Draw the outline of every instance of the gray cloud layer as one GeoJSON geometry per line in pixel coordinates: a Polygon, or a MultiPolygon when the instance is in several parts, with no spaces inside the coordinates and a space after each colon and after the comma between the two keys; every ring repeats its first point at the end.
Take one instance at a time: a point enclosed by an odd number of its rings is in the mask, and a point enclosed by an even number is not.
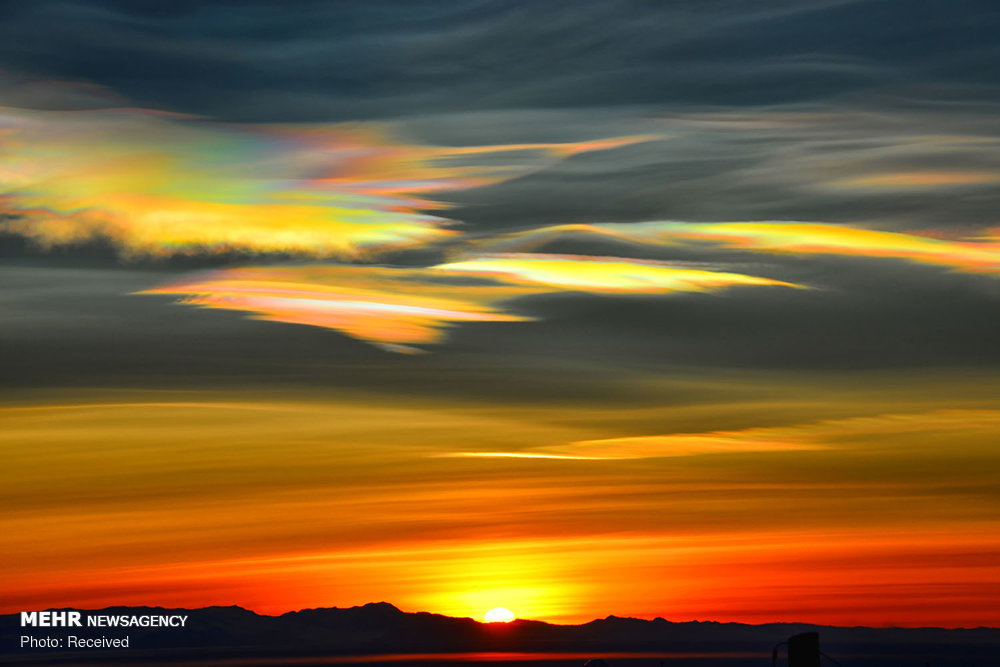
{"type": "Polygon", "coordinates": [[[104,85],[141,105],[242,120],[317,120],[405,116],[413,113],[504,108],[633,105],[775,104],[872,91],[914,92],[938,100],[943,94],[996,98],[998,48],[994,35],[1000,18],[995,2],[970,0],[947,3],[914,3],[907,0],[712,1],[659,3],[633,0],[562,2],[491,0],[458,3],[424,0],[369,2],[127,2],[93,0],[4,2],[0,34],[0,67],[48,78],[80,80],[104,85]]]}

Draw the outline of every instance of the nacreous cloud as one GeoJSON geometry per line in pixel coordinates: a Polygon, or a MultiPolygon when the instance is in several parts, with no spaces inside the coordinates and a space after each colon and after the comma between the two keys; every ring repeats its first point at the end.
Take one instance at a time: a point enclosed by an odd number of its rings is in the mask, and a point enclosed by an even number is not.
{"type": "Polygon", "coordinates": [[[146,294],[186,295],[181,303],[209,308],[250,312],[257,319],[322,327],[335,330],[392,351],[417,352],[411,345],[437,343],[443,338],[442,330],[455,322],[485,321],[500,322],[523,321],[530,318],[507,314],[491,305],[496,302],[531,293],[528,289],[503,286],[464,286],[429,280],[425,270],[356,266],[312,266],[308,267],[271,267],[227,269],[191,280],[182,281],[142,292],[146,294]]]}
{"type": "Polygon", "coordinates": [[[638,137],[555,144],[547,143],[449,147],[413,145],[394,140],[382,125],[242,126],[215,124],[153,111],[129,110],[58,112],[25,111],[0,108],[0,231],[21,234],[45,246],[73,244],[101,237],[114,243],[124,255],[134,257],[219,252],[274,253],[321,257],[350,258],[376,251],[420,245],[449,237],[451,221],[422,211],[444,207],[429,198],[433,193],[481,186],[520,176],[581,152],[609,149],[649,138],[638,137]]]}
{"type": "Polygon", "coordinates": [[[524,231],[480,242],[480,247],[489,250],[527,250],[563,238],[594,236],[628,244],[675,246],[699,244],[774,254],[812,255],[817,254],[900,259],[916,263],[946,267],[958,271],[974,273],[1000,274],[1000,246],[995,235],[986,235],[968,240],[945,239],[900,232],[884,231],[821,223],[785,222],[752,222],[692,223],[665,221],[659,222],[559,225],[524,231]]]}
{"type": "Polygon", "coordinates": [[[148,290],[144,294],[184,295],[182,303],[210,308],[251,312],[254,318],[329,328],[393,351],[414,352],[413,346],[442,342],[444,329],[458,322],[518,322],[533,319],[504,311],[498,304],[519,297],[566,291],[654,294],[709,291],[732,286],[795,286],[760,277],[671,266],[666,264],[616,258],[533,256],[486,257],[421,269],[332,265],[230,269],[148,290]]]}
{"type": "Polygon", "coordinates": [[[618,292],[651,294],[677,291],[702,292],[726,287],[742,285],[798,287],[789,283],[756,276],[681,267],[659,262],[610,257],[598,257],[573,255],[509,254],[482,257],[439,265],[435,269],[440,271],[465,273],[520,284],[549,286],[557,289],[612,293],[618,292]]]}

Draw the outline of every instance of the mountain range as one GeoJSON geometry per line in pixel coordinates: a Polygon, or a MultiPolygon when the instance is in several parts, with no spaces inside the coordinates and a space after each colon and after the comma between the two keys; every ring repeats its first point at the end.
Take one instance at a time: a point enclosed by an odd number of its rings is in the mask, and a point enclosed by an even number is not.
{"type": "MultiPolygon", "coordinates": [[[[236,664],[283,664],[280,657],[322,665],[319,655],[341,664],[350,664],[342,656],[407,656],[417,664],[430,664],[412,657],[416,654],[456,654],[456,662],[475,663],[467,654],[528,653],[575,656],[560,664],[584,664],[575,655],[620,655],[620,661],[607,656],[609,664],[661,664],[655,657],[662,654],[665,664],[769,664],[772,648],[794,634],[819,631],[822,651],[844,667],[869,665],[1000,666],[1000,629],[882,628],[821,626],[796,623],[753,625],[708,621],[676,622],[611,616],[579,625],[559,625],[527,620],[488,624],[424,612],[407,613],[384,601],[358,607],[307,609],[270,617],[239,607],[212,607],[188,610],[153,607],[120,607],[83,611],[84,615],[188,615],[185,627],[75,628],[21,628],[19,614],[0,616],[0,664],[185,664],[225,659],[236,664]],[[129,649],[20,649],[21,635],[63,638],[72,634],[84,637],[130,637],[129,649]]],[[[485,663],[504,664],[502,656],[480,655],[485,663]]],[[[384,659],[381,664],[412,664],[384,659]]],[[[510,662],[528,664],[511,656],[510,662]]],[[[441,657],[435,665],[449,662],[441,657]]]]}

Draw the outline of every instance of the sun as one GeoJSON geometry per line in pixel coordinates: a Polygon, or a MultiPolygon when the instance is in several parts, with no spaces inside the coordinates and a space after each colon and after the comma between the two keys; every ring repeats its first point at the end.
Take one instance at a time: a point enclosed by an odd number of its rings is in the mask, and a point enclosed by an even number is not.
{"type": "Polygon", "coordinates": [[[515,616],[511,611],[503,607],[496,607],[486,612],[484,616],[485,623],[508,623],[514,620],[515,616]]]}

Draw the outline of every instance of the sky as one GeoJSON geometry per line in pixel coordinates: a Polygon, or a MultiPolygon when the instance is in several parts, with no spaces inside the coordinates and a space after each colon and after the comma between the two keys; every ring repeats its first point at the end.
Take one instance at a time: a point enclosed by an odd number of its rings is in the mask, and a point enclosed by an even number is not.
{"type": "Polygon", "coordinates": [[[687,620],[963,627],[1000,626],[1000,317],[1000,41],[1000,11],[993,1],[818,0],[349,2],[39,0],[0,3],[0,491],[0,613],[55,607],[240,605],[264,613],[388,600],[403,609],[475,617],[502,605],[520,617],[572,624],[610,615],[687,620]]]}

